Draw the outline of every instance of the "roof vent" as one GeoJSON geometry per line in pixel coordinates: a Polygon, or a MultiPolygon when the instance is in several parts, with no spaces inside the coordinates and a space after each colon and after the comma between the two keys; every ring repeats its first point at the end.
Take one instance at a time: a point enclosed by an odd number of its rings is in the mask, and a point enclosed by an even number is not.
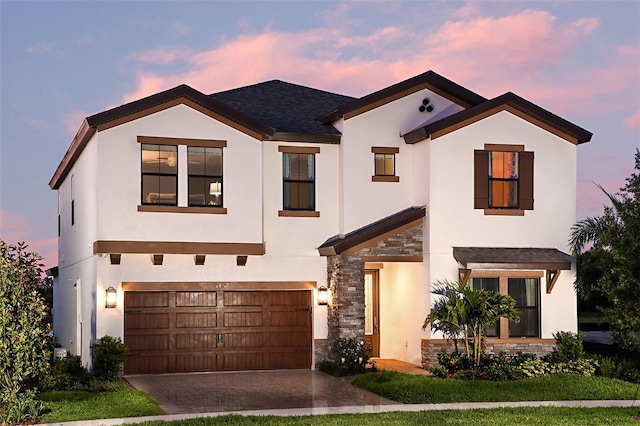
{"type": "Polygon", "coordinates": [[[430,103],[430,99],[428,98],[424,98],[422,101],[422,105],[420,105],[419,110],[421,112],[431,112],[434,110],[434,106],[431,104],[430,103]]]}

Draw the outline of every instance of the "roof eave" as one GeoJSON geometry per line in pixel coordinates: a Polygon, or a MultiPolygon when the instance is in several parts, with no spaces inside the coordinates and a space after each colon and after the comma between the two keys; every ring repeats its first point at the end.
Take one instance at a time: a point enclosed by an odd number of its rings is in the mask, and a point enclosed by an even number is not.
{"type": "Polygon", "coordinates": [[[49,187],[54,190],[58,189],[62,182],[66,177],[77,159],[80,155],[82,151],[89,141],[97,131],[97,127],[90,125],[87,119],[84,119],[69,148],[62,159],[49,183],[49,187]]]}

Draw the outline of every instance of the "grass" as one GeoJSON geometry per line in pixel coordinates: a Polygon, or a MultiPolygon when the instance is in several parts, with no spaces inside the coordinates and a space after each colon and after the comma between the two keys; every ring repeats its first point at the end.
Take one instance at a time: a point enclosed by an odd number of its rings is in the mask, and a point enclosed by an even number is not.
{"type": "Polygon", "coordinates": [[[640,385],[604,377],[589,377],[567,374],[558,374],[517,381],[486,381],[446,379],[406,374],[390,371],[384,371],[379,373],[362,375],[353,380],[354,385],[396,401],[404,403],[439,403],[462,402],[579,400],[626,400],[638,398],[640,385]]]}
{"type": "Polygon", "coordinates": [[[640,408],[576,408],[554,407],[523,407],[517,408],[408,412],[377,413],[373,414],[344,414],[336,415],[279,417],[273,416],[223,416],[174,421],[159,421],[140,423],[145,426],[179,426],[242,425],[285,425],[344,426],[357,424],[358,426],[437,424],[480,426],[509,425],[565,425],[569,426],[592,425],[631,425],[638,426],[639,422],[636,417],[640,414],[640,408]]]}
{"type": "Polygon", "coordinates": [[[145,393],[134,389],[129,386],[119,391],[95,393],[82,391],[62,391],[46,392],[39,395],[39,399],[43,401],[47,411],[40,420],[43,423],[52,423],[70,421],[114,418],[144,416],[165,414],[158,404],[145,393]]]}

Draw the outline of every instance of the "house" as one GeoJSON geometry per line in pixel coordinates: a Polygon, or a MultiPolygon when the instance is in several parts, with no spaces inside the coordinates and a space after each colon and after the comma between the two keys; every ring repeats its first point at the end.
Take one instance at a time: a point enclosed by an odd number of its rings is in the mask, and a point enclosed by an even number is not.
{"type": "Polygon", "coordinates": [[[431,71],[357,99],[280,81],[269,81],[209,95],[183,85],[85,118],[49,184],[59,195],[59,262],[54,295],[54,331],[61,345],[91,366],[91,345],[102,335],[121,337],[132,351],[125,363],[125,373],[147,373],[258,369],[311,368],[330,356],[337,340],[350,336],[371,341],[374,355],[428,365],[449,342],[421,327],[433,301],[429,286],[439,280],[470,280],[474,286],[514,295],[522,320],[519,324],[502,320],[489,331],[488,350],[549,352],[555,343],[551,334],[559,330],[576,331],[575,263],[568,253],[568,234],[575,221],[577,146],[591,139],[591,133],[510,92],[489,100],[431,71]]]}

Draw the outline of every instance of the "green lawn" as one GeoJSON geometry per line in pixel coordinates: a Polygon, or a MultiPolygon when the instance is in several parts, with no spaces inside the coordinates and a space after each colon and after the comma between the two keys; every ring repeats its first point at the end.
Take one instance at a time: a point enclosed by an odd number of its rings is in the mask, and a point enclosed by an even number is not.
{"type": "Polygon", "coordinates": [[[390,371],[383,371],[379,373],[363,374],[353,381],[354,385],[399,402],[406,403],[490,402],[495,401],[538,401],[561,400],[626,400],[639,398],[639,385],[615,379],[600,377],[588,377],[569,374],[548,375],[536,378],[516,381],[486,381],[446,379],[406,374],[390,371]]]}
{"type": "Polygon", "coordinates": [[[160,407],[146,393],[130,388],[126,388],[116,392],[104,392],[100,393],[65,391],[48,392],[40,394],[39,398],[44,402],[47,413],[43,415],[40,421],[44,423],[84,420],[144,416],[164,414],[160,407]]]}
{"type": "Polygon", "coordinates": [[[344,426],[357,425],[361,426],[430,424],[437,425],[447,424],[452,425],[486,426],[503,425],[565,425],[569,426],[590,425],[632,425],[636,426],[640,423],[636,417],[640,414],[640,408],[600,408],[524,407],[520,408],[486,409],[480,410],[460,410],[382,413],[376,414],[346,414],[336,415],[284,417],[266,416],[224,416],[167,422],[161,421],[140,423],[145,426],[180,426],[239,425],[283,425],[344,426]]]}

